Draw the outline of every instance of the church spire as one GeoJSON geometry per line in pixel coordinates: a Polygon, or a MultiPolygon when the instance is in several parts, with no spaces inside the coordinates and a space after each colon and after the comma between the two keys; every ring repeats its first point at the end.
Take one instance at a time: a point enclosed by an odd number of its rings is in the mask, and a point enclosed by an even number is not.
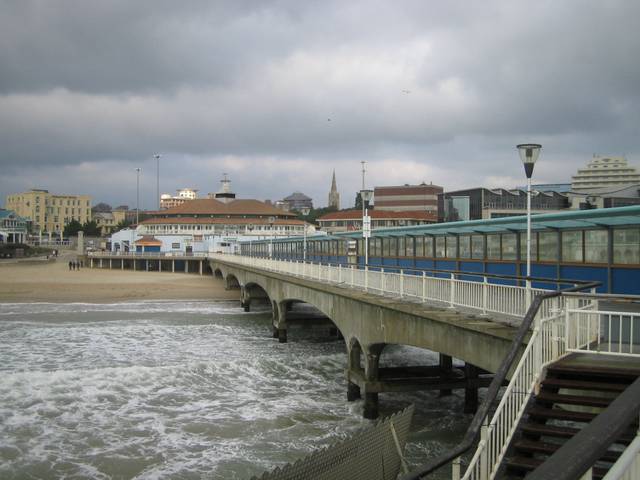
{"type": "Polygon", "coordinates": [[[328,200],[328,207],[330,208],[332,207],[339,211],[340,207],[340,196],[337,190],[336,180],[335,173],[335,168],[333,171],[331,189],[329,193],[328,200]]]}

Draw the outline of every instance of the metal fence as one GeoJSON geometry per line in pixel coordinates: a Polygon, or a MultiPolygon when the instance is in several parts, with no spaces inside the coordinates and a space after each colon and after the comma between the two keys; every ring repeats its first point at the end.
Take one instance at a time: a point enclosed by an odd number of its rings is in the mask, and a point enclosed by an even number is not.
{"type": "Polygon", "coordinates": [[[259,477],[253,477],[252,480],[334,480],[338,479],[361,480],[395,480],[404,462],[402,452],[408,436],[414,407],[411,405],[403,410],[358,433],[349,439],[311,454],[295,463],[280,467],[259,477]]]}
{"type": "MultiPolygon", "coordinates": [[[[446,279],[441,276],[432,276],[423,271],[396,269],[386,272],[384,268],[360,268],[354,265],[346,266],[271,259],[224,254],[212,254],[210,258],[297,276],[314,280],[361,289],[371,293],[393,296],[421,301],[439,302],[451,307],[459,307],[479,311],[484,314],[494,313],[515,317],[524,317],[534,295],[549,291],[542,289],[500,284],[490,281],[491,276],[479,273],[447,274],[446,279]],[[468,277],[475,277],[483,281],[473,281],[468,277]]],[[[554,310],[549,308],[560,308],[554,304],[544,305],[540,314],[542,318],[551,318],[554,314],[554,310]]]]}

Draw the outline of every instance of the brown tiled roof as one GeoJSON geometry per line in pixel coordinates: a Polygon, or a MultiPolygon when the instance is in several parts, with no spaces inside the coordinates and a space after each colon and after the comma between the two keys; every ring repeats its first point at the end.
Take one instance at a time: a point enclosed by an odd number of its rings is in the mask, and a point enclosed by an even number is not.
{"type": "Polygon", "coordinates": [[[146,246],[161,246],[162,242],[154,237],[152,236],[144,236],[140,239],[135,241],[135,245],[146,246]]]}
{"type": "Polygon", "coordinates": [[[269,225],[272,223],[276,225],[304,225],[305,222],[301,220],[288,218],[284,219],[277,219],[271,223],[268,218],[240,218],[198,217],[177,217],[165,218],[157,217],[139,222],[144,225],[173,224],[223,224],[232,225],[230,224],[241,225],[251,224],[258,225],[269,225]]]}
{"type": "Polygon", "coordinates": [[[225,204],[215,199],[193,199],[182,204],[157,213],[160,215],[232,215],[270,216],[289,217],[295,217],[296,215],[267,204],[258,200],[250,199],[237,199],[225,204]]]}
{"type": "MultiPolygon", "coordinates": [[[[403,211],[369,210],[368,214],[374,219],[406,219],[428,221],[436,221],[438,216],[434,213],[423,211],[403,211]]],[[[362,210],[355,209],[353,210],[346,210],[329,213],[319,218],[318,221],[351,220],[355,220],[362,219],[362,210]]]]}

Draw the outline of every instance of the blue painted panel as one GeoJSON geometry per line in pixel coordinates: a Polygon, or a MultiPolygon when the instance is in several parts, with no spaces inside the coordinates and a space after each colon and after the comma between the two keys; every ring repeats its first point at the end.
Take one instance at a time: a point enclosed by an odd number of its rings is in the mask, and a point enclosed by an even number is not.
{"type": "Polygon", "coordinates": [[[621,294],[640,294],[640,269],[622,268],[612,268],[612,293],[621,294]]]}
{"type": "Polygon", "coordinates": [[[434,262],[435,261],[431,260],[418,259],[417,261],[416,259],[416,268],[421,269],[425,269],[429,270],[434,268],[434,262]]]}
{"type": "Polygon", "coordinates": [[[146,252],[160,252],[160,247],[159,245],[157,246],[146,246],[144,250],[146,252]]]}
{"type": "MultiPolygon", "coordinates": [[[[560,273],[561,278],[565,279],[586,280],[590,281],[594,280],[602,282],[602,286],[597,288],[597,292],[606,294],[608,285],[607,282],[607,271],[606,267],[589,267],[575,266],[561,266],[560,273]]],[[[568,286],[563,285],[563,289],[568,286]]]]}
{"type": "MultiPolygon", "coordinates": [[[[455,261],[435,260],[434,263],[434,268],[438,270],[456,270],[457,266],[455,261]]],[[[441,278],[450,278],[450,274],[446,273],[438,273],[434,276],[441,278]]]]}
{"type": "MultiPolygon", "coordinates": [[[[531,268],[531,275],[534,277],[556,279],[556,266],[554,265],[540,264],[532,263],[531,268]]],[[[532,282],[532,288],[540,288],[544,289],[553,290],[557,289],[557,283],[554,281],[550,283],[540,282],[532,282]]],[[[526,263],[521,265],[521,275],[524,276],[526,275],[526,263]]]]}
{"type": "Polygon", "coordinates": [[[401,268],[412,269],[414,268],[414,264],[413,259],[409,258],[403,258],[399,259],[398,264],[401,268]]]}
{"type": "MultiPolygon", "coordinates": [[[[516,275],[517,271],[515,263],[487,263],[487,273],[490,273],[500,275],[516,275]]],[[[495,279],[489,278],[489,283],[492,283],[506,285],[516,285],[517,282],[510,280],[505,280],[495,279]]]]}

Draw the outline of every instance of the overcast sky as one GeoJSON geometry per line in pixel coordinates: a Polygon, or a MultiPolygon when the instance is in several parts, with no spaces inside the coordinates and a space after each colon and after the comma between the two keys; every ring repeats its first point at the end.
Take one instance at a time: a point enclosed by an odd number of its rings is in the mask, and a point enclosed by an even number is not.
{"type": "Polygon", "coordinates": [[[594,154],[625,155],[632,164],[640,167],[640,33],[637,28],[640,2],[632,0],[444,1],[283,1],[0,0],[0,198],[32,188],[44,188],[56,193],[90,194],[98,202],[136,206],[136,167],[141,167],[141,208],[156,207],[156,153],[161,153],[160,193],[193,186],[203,194],[217,191],[224,171],[240,197],[277,200],[298,189],[313,198],[315,206],[325,206],[334,168],[343,206],[351,205],[361,184],[360,161],[367,161],[367,186],[431,182],[450,190],[475,186],[510,187],[524,184],[524,173],[514,145],[522,142],[543,143],[533,182],[564,182],[594,154]]]}

